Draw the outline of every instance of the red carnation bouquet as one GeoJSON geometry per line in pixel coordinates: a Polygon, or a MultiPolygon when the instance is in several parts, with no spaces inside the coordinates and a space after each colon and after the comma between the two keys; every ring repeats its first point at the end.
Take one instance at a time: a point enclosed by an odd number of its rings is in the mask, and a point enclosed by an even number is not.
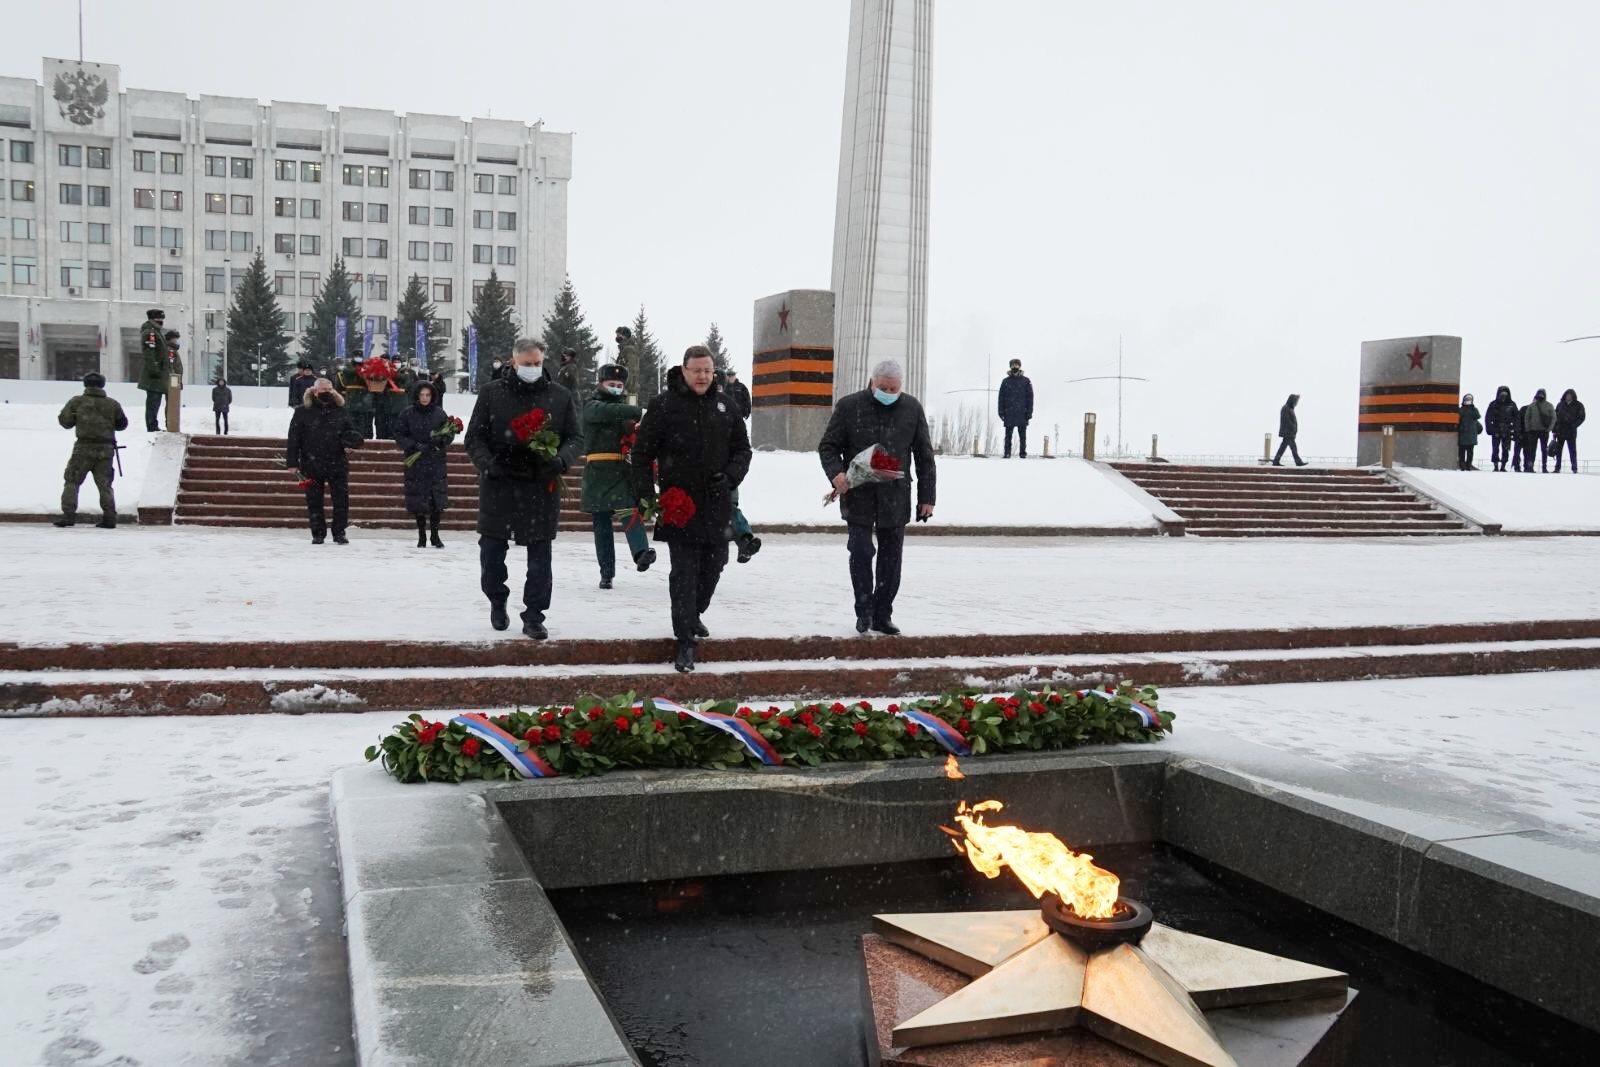
{"type": "Polygon", "coordinates": [[[692,520],[697,510],[693,499],[686,491],[678,487],[671,487],[664,490],[659,496],[656,508],[660,523],[673,528],[683,528],[692,520]]]}
{"type": "Polygon", "coordinates": [[[395,372],[394,365],[382,357],[373,356],[366,359],[359,365],[358,372],[361,377],[368,382],[376,382],[392,380],[395,372]]]}
{"type": "MultiPolygon", "coordinates": [[[[432,433],[431,437],[438,442],[441,448],[446,448],[452,443],[456,436],[464,431],[464,424],[460,418],[452,416],[447,416],[444,422],[432,433]]],[[[404,465],[408,468],[415,464],[422,455],[420,450],[407,455],[404,459],[404,465]]]]}
{"type": "MultiPolygon", "coordinates": [[[[860,452],[852,458],[845,473],[847,488],[852,489],[865,485],[904,479],[906,474],[899,459],[887,451],[880,445],[874,444],[860,452]]],[[[839,495],[836,489],[825,497],[824,505],[832,503],[839,495]]]]}
{"type": "Polygon", "coordinates": [[[548,413],[540,408],[534,408],[511,420],[510,427],[514,435],[536,455],[545,460],[553,459],[559,450],[560,442],[559,433],[547,426],[548,413]]]}
{"type": "Polygon", "coordinates": [[[308,477],[300,479],[296,484],[296,488],[302,491],[310,490],[316,484],[314,479],[308,477]]]}
{"type": "Polygon", "coordinates": [[[634,420],[629,420],[624,423],[622,434],[619,438],[619,452],[624,459],[628,458],[637,442],[638,421],[634,420]]]}

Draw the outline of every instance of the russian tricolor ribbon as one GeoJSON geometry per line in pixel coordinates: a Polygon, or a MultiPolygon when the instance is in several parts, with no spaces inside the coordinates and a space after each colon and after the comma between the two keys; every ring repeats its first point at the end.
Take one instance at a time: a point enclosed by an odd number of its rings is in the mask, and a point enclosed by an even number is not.
{"type": "Polygon", "coordinates": [[[902,707],[894,713],[899,717],[916,723],[924,729],[943,747],[950,753],[960,756],[971,756],[971,746],[961,734],[950,724],[934,714],[916,708],[902,707]]]}
{"type": "MultiPolygon", "coordinates": [[[[774,766],[783,764],[783,758],[757,728],[745,719],[717,712],[701,711],[665,698],[650,698],[650,703],[658,710],[681,714],[733,736],[756,758],[765,765],[774,766]]],[[[642,709],[643,702],[634,704],[634,709],[642,709]]]]}
{"type": "MultiPolygon", "coordinates": [[[[1154,710],[1132,698],[1123,696],[1129,703],[1129,707],[1141,720],[1142,724],[1147,728],[1160,729],[1161,724],[1158,716],[1154,710]]],[[[1118,699],[1119,694],[1107,693],[1101,690],[1086,690],[1081,695],[1093,695],[1109,702],[1118,699]]]]}
{"type": "Polygon", "coordinates": [[[503,756],[521,778],[544,778],[558,776],[558,771],[542,758],[531,748],[522,749],[518,747],[519,741],[514,735],[490,721],[486,715],[480,712],[472,712],[455,716],[451,721],[464,727],[467,732],[493,748],[503,756]]]}

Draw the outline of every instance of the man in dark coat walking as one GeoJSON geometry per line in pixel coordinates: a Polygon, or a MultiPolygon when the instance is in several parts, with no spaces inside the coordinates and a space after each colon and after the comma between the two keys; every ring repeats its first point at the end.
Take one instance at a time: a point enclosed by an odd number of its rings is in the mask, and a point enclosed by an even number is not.
{"type": "Polygon", "coordinates": [[[345,400],[328,379],[318,379],[302,398],[302,406],[293,416],[287,438],[286,465],[311,483],[304,490],[313,544],[323,544],[327,529],[323,501],[325,486],[333,502],[332,530],[334,543],[345,546],[349,504],[349,473],[348,450],[359,447],[362,439],[345,408],[345,400]]]}
{"type": "Polygon", "coordinates": [[[148,309],[147,318],[140,331],[142,363],[138,382],[140,389],[146,392],[145,422],[148,433],[160,430],[158,419],[162,403],[167,393],[166,346],[164,338],[164,312],[160,309],[148,309]]]}
{"type": "Polygon", "coordinates": [[[1011,359],[1006,378],[1002,380],[998,392],[998,414],[1004,427],[1004,459],[1011,456],[1013,430],[1017,433],[1019,458],[1026,458],[1026,430],[1033,414],[1033,392],[1030,381],[1023,373],[1020,359],[1011,359]]]}
{"type": "Polygon", "coordinates": [[[58,417],[60,425],[75,432],[75,443],[64,474],[61,517],[53,525],[64,528],[74,526],[80,489],[86,475],[91,475],[98,491],[102,515],[97,527],[114,530],[118,521],[113,489],[113,459],[116,447],[115,433],[126,429],[129,421],[119,403],[105,394],[105,377],[97,372],[90,372],[83,377],[84,392],[68,400],[58,417]]]}
{"type": "Polygon", "coordinates": [[[662,511],[653,536],[668,544],[671,567],[669,582],[672,624],[677,647],[674,665],[679,672],[693,671],[696,640],[710,635],[700,617],[708,609],[728,556],[728,534],[733,512],[732,495],[749,471],[751,451],[743,418],[716,385],[714,356],[703,344],[686,349],[681,367],[668,375],[668,389],[652,402],[638,430],[637,441],[630,456],[637,495],[642,500],[657,500],[658,478],[662,511]],[[685,522],[667,506],[685,495],[694,507],[685,522]]]}
{"type": "Polygon", "coordinates": [[[917,398],[902,392],[903,371],[898,361],[886,360],[875,366],[869,388],[840,399],[823,434],[818,449],[823,471],[840,497],[842,515],[848,525],[848,546],[858,634],[871,629],[890,635],[901,632],[892,621],[893,603],[899,589],[905,527],[911,518],[911,465],[914,460],[918,521],[928,520],[934,512],[936,481],[935,461],[926,416],[917,398]],[[849,487],[846,473],[853,458],[874,444],[898,462],[904,478],[849,487]]]}
{"type": "Polygon", "coordinates": [[[479,506],[477,527],[480,551],[481,588],[491,604],[490,623],[497,631],[509,628],[506,555],[511,541],[526,548],[527,561],[523,593],[522,633],[537,641],[549,637],[544,622],[552,592],[551,551],[558,525],[562,474],[575,462],[583,443],[575,397],[544,373],[545,344],[539,340],[523,338],[516,342],[508,372],[482,385],[465,436],[465,448],[479,474],[479,506]],[[536,409],[544,412],[544,427],[558,436],[557,453],[549,460],[536,454],[512,427],[515,420],[536,409]]]}
{"type": "Polygon", "coordinates": [[[1279,434],[1282,439],[1272,462],[1273,466],[1281,466],[1281,459],[1286,449],[1292,453],[1296,466],[1306,466],[1306,462],[1301,459],[1297,446],[1298,423],[1296,409],[1300,396],[1292,393],[1280,411],[1280,419],[1279,434]]]}
{"type": "Polygon", "coordinates": [[[400,413],[395,422],[394,441],[407,458],[404,477],[404,495],[406,510],[415,517],[419,547],[444,548],[439,532],[442,511],[448,507],[447,448],[445,441],[435,435],[449,417],[444,409],[442,396],[428,379],[420,379],[411,387],[411,406],[400,413]]]}
{"type": "Polygon", "coordinates": [[[1565,443],[1569,458],[1571,471],[1575,474],[1579,472],[1576,449],[1577,431],[1586,419],[1585,407],[1578,399],[1574,390],[1569,388],[1565,391],[1556,407],[1552,447],[1555,460],[1555,473],[1561,473],[1562,447],[1565,443]]]}
{"type": "Polygon", "coordinates": [[[1485,428],[1491,439],[1491,457],[1493,470],[1503,472],[1520,451],[1515,445],[1520,433],[1518,407],[1513,399],[1508,386],[1503,385],[1498,388],[1496,397],[1488,406],[1485,413],[1485,428]]]}

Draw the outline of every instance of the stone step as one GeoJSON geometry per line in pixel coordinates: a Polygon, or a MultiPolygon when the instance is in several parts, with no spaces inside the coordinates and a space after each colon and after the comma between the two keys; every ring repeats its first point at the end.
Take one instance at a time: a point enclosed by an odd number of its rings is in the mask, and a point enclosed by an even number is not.
{"type": "Polygon", "coordinates": [[[1476,531],[1467,528],[1453,529],[1439,529],[1435,528],[1409,529],[1382,528],[1378,529],[1330,528],[1293,529],[1274,525],[1249,528],[1186,527],[1186,535],[1209,538],[1255,538],[1346,537],[1351,538],[1401,536],[1465,536],[1476,535],[1476,531]]]}
{"type": "Polygon", "coordinates": [[[1347,478],[1351,479],[1382,478],[1381,473],[1370,469],[1320,467],[1313,465],[1301,468],[1287,466],[1279,467],[1263,464],[1253,466],[1114,462],[1110,466],[1128,476],[1146,472],[1159,472],[1185,475],[1194,473],[1268,477],[1325,478],[1347,478]]]}
{"type": "Polygon", "coordinates": [[[1269,526],[1273,528],[1294,531],[1312,529],[1343,530],[1356,530],[1370,532],[1431,532],[1443,529],[1466,529],[1465,525],[1451,516],[1437,514],[1433,516],[1391,519],[1339,516],[1320,518],[1298,516],[1284,517],[1274,516],[1265,522],[1259,517],[1225,518],[1209,518],[1186,523],[1186,531],[1205,530],[1254,529],[1269,526]]]}
{"type": "Polygon", "coordinates": [[[1264,512],[1301,512],[1313,510],[1325,510],[1351,514],[1403,512],[1431,512],[1436,510],[1432,504],[1407,495],[1402,495],[1394,499],[1371,500],[1367,499],[1291,499],[1265,498],[1241,495],[1235,498],[1197,497],[1164,497],[1167,505],[1184,514],[1202,513],[1211,510],[1245,509],[1264,512]]]}
{"type": "Polygon", "coordinates": [[[1432,509],[1424,504],[1415,506],[1410,510],[1396,510],[1390,509],[1355,512],[1339,509],[1311,509],[1288,512],[1274,509],[1250,508],[1174,508],[1190,527],[1194,525],[1223,525],[1229,521],[1240,521],[1255,525],[1291,524],[1320,521],[1326,522],[1370,521],[1377,522],[1406,521],[1461,524],[1454,517],[1432,509]]]}
{"type": "Polygon", "coordinates": [[[1391,493],[1398,490],[1404,492],[1404,487],[1385,481],[1332,481],[1322,482],[1300,481],[1254,481],[1215,479],[1174,479],[1137,478],[1129,480],[1150,492],[1192,492],[1217,491],[1246,492],[1263,495],[1317,492],[1354,496],[1358,495],[1391,493]]]}
{"type": "MultiPolygon", "coordinates": [[[[176,516],[176,525],[232,528],[264,528],[306,529],[307,517],[303,508],[296,516],[244,517],[230,515],[176,516]]],[[[351,516],[351,529],[415,529],[415,520],[411,515],[402,513],[404,518],[378,518],[351,516]]],[[[441,529],[470,530],[475,529],[475,511],[467,511],[451,508],[442,516],[441,529]]],[[[562,518],[558,522],[558,531],[590,533],[592,529],[588,520],[579,521],[562,518]]]]}

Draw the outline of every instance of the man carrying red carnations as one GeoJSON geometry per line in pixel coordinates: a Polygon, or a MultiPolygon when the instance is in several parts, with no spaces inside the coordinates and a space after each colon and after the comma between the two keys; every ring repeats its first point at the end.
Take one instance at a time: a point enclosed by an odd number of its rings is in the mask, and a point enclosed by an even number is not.
{"type": "Polygon", "coordinates": [[[748,472],[752,454],[743,420],[735,406],[719,392],[714,380],[714,359],[709,349],[699,344],[686,350],[681,367],[668,372],[668,390],[652,403],[640,424],[630,458],[638,499],[657,514],[655,539],[669,545],[671,614],[677,649],[674,665],[679,672],[693,671],[696,640],[710,635],[700,618],[709,607],[721,573],[728,560],[727,530],[732,516],[732,494],[748,472]]]}
{"type": "Polygon", "coordinates": [[[543,622],[552,597],[551,550],[559,519],[561,479],[583,447],[575,399],[567,390],[544,375],[544,342],[525,338],[515,342],[511,372],[482,385],[463,442],[479,476],[479,532],[481,588],[491,604],[490,623],[497,631],[509,628],[506,558],[510,541],[527,548],[527,564],[523,593],[522,633],[538,641],[549,637],[543,622]]]}

